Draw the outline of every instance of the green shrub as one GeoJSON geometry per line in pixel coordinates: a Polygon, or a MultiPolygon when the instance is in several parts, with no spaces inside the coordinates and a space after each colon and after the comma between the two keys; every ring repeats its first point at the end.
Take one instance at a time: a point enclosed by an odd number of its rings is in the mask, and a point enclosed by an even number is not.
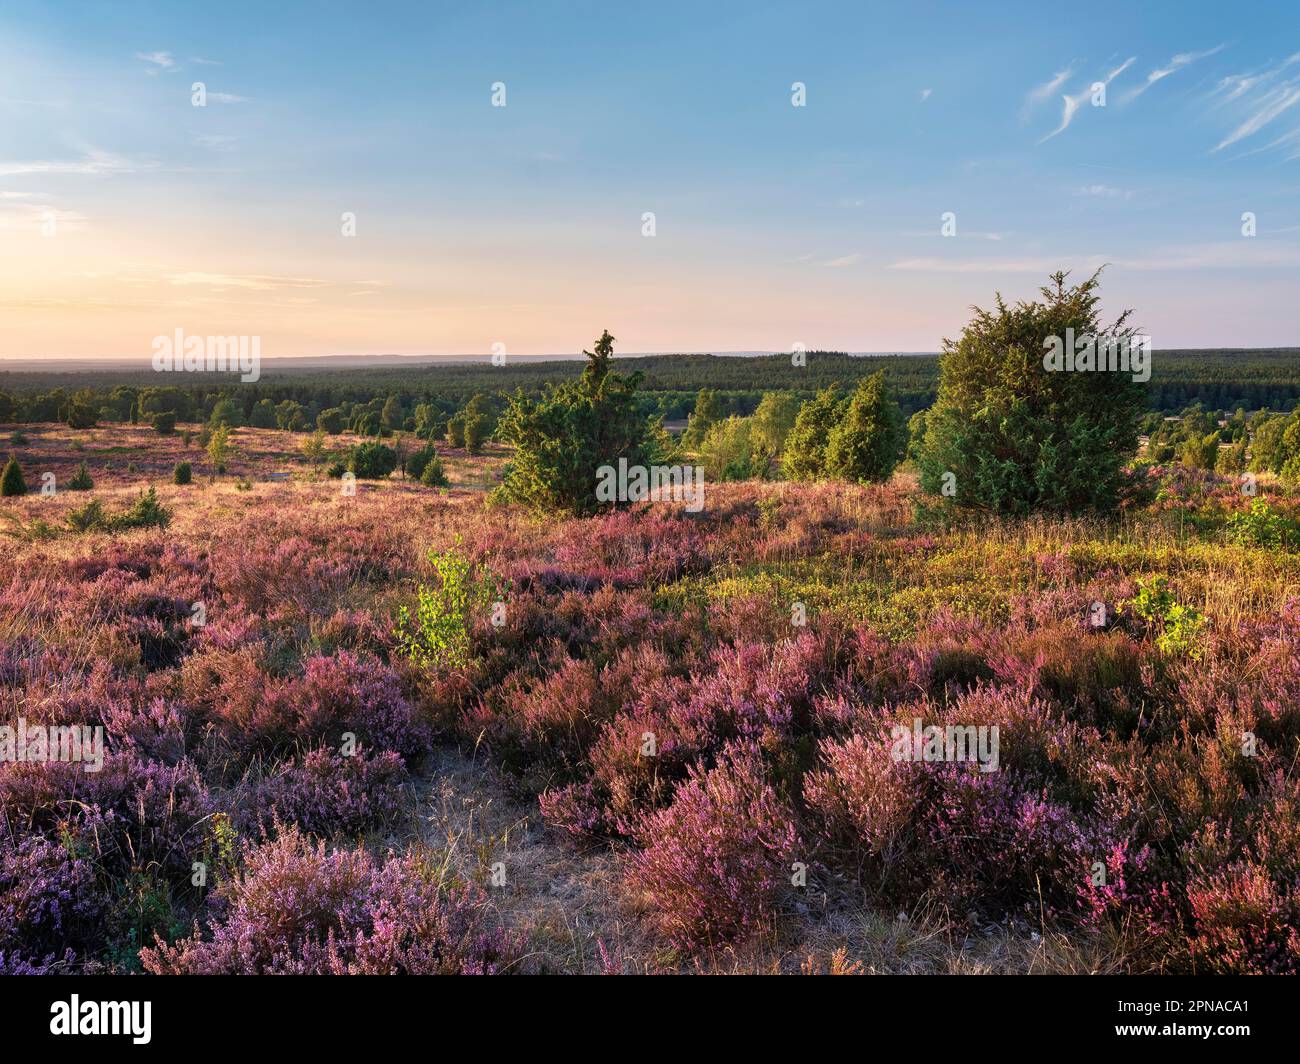
{"type": "Polygon", "coordinates": [[[495,497],[539,509],[590,513],[605,505],[597,497],[598,469],[625,459],[628,465],[650,467],[667,459],[672,454],[670,442],[659,424],[651,421],[638,410],[636,392],[641,380],[640,372],[627,375],[610,372],[614,339],[606,330],[596,343],[594,352],[583,351],[589,361],[579,379],[549,386],[541,399],[534,400],[517,391],[498,423],[497,438],[515,444],[515,452],[495,497]]]}
{"type": "Polygon", "coordinates": [[[68,513],[65,519],[69,527],[76,532],[84,532],[94,530],[106,530],[109,526],[109,520],[99,500],[91,499],[81,507],[75,508],[68,513]]]}
{"type": "Polygon", "coordinates": [[[702,388],[698,393],[695,407],[688,420],[688,424],[682,435],[682,446],[693,451],[700,446],[710,430],[723,419],[722,405],[715,390],[710,388],[702,388]]]}
{"type": "Polygon", "coordinates": [[[773,455],[771,449],[757,441],[752,419],[732,416],[712,425],[699,446],[698,455],[707,477],[717,481],[740,481],[767,478],[773,455]]]}
{"type": "Polygon", "coordinates": [[[430,460],[436,458],[436,450],[432,444],[427,443],[413,452],[405,460],[405,474],[413,479],[419,480],[426,466],[430,460]]]}
{"type": "Polygon", "coordinates": [[[857,483],[882,482],[889,479],[901,458],[905,442],[905,431],[900,409],[889,395],[883,372],[877,372],[859,383],[828,436],[825,454],[826,472],[829,477],[857,483]]]}
{"type": "Polygon", "coordinates": [[[151,426],[156,433],[161,436],[169,436],[174,434],[176,422],[176,415],[172,412],[164,412],[153,415],[151,422],[151,426]]]}
{"type": "Polygon", "coordinates": [[[821,479],[826,476],[826,454],[830,433],[839,420],[843,404],[836,386],[832,385],[818,393],[814,398],[803,403],[787,440],[783,460],[783,469],[787,478],[801,481],[821,479]]]}
{"type": "Polygon", "coordinates": [[[173,483],[177,485],[189,485],[192,481],[192,469],[191,464],[187,461],[180,461],[174,466],[173,473],[173,483]]]}
{"type": "Polygon", "coordinates": [[[473,413],[466,413],[463,428],[464,445],[469,455],[478,455],[482,453],[483,445],[487,438],[489,425],[488,419],[484,415],[473,413]]]}
{"type": "Polygon", "coordinates": [[[465,446],[465,434],[464,430],[466,418],[464,412],[459,412],[451,417],[447,423],[446,438],[448,443],[451,447],[460,448],[465,446]]]}
{"type": "Polygon", "coordinates": [[[1236,512],[1230,515],[1226,528],[1228,538],[1235,543],[1245,546],[1256,546],[1274,548],[1281,548],[1293,538],[1295,533],[1294,522],[1275,511],[1264,498],[1254,498],[1247,512],[1236,512]]]}
{"type": "Polygon", "coordinates": [[[82,400],[71,402],[68,408],[66,422],[71,429],[86,429],[94,427],[98,421],[98,411],[93,402],[82,400]]]}
{"type": "Polygon", "coordinates": [[[123,530],[143,528],[165,528],[169,526],[172,516],[170,511],[158,501],[155,490],[152,486],[146,491],[142,493],[129,509],[112,518],[110,525],[112,530],[123,530]]]}
{"type": "Polygon", "coordinates": [[[801,404],[791,392],[766,392],[751,418],[751,430],[754,443],[776,455],[781,453],[796,420],[801,404]]]}
{"type": "Polygon", "coordinates": [[[72,477],[68,481],[67,486],[68,490],[81,491],[93,489],[94,483],[89,473],[86,463],[82,462],[72,477]]]}
{"type": "Polygon", "coordinates": [[[1135,615],[1156,637],[1156,646],[1163,653],[1173,656],[1185,656],[1197,661],[1204,652],[1200,637],[1207,619],[1194,607],[1178,603],[1169,589],[1167,579],[1162,576],[1149,581],[1138,579],[1138,595],[1120,605],[1121,611],[1135,615]]]}
{"type": "Polygon", "coordinates": [[[388,477],[397,466],[397,456],[395,450],[376,440],[368,440],[353,447],[349,457],[348,468],[358,479],[379,479],[388,477]]]}
{"type": "Polygon", "coordinates": [[[435,454],[425,463],[419,479],[421,484],[428,487],[446,487],[449,482],[439,458],[435,454]]]}
{"type": "Polygon", "coordinates": [[[938,396],[925,421],[925,437],[918,454],[921,486],[934,495],[952,488],[958,505],[1005,513],[1112,511],[1131,483],[1125,468],[1137,448],[1139,423],[1145,408],[1145,388],[1127,372],[1052,372],[1045,364],[1045,353],[1064,343],[1069,329],[1076,338],[1090,336],[1128,343],[1136,334],[1124,312],[1110,327],[1099,321],[1099,272],[1076,287],[1066,287],[1066,275],[1058,271],[1041,291],[1042,300],[1007,305],[999,295],[993,312],[978,309],[957,342],[945,341],[941,357],[938,396]]]}
{"type": "Polygon", "coordinates": [[[21,469],[16,459],[11,457],[0,475],[0,497],[14,497],[26,495],[28,489],[21,469]]]}
{"type": "Polygon", "coordinates": [[[1215,470],[1219,448],[1219,438],[1217,433],[1210,433],[1203,436],[1194,437],[1184,442],[1179,456],[1182,464],[1192,468],[1215,470]]]}
{"type": "Polygon", "coordinates": [[[338,408],[330,408],[320,412],[317,417],[317,427],[323,430],[330,435],[339,435],[343,431],[344,425],[343,412],[338,408]]]}
{"type": "Polygon", "coordinates": [[[399,611],[397,626],[399,648],[412,662],[423,667],[458,668],[468,663],[470,646],[469,632],[473,611],[489,604],[498,596],[496,580],[477,574],[471,561],[454,549],[446,552],[429,551],[428,559],[438,578],[435,585],[420,584],[417,590],[417,605],[413,614],[405,605],[399,611]]]}

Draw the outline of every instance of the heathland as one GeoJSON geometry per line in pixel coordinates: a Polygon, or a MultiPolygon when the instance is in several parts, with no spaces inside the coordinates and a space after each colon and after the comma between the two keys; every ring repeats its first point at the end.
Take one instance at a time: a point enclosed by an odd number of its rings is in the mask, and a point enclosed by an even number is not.
{"type": "MultiPolygon", "coordinates": [[[[439,442],[447,486],[429,487],[401,474],[354,482],[325,475],[332,457],[303,455],[304,432],[236,427],[219,475],[199,441],[127,424],[86,429],[40,424],[15,428],[7,441],[33,491],[3,501],[0,678],[3,720],[103,726],[107,753],[100,773],[59,763],[0,765],[0,949],[5,970],[318,971],[960,970],[1294,971],[1298,959],[1296,738],[1300,736],[1300,558],[1293,534],[1300,498],[1268,473],[1245,495],[1240,478],[1173,464],[1141,464],[1146,499],[1108,516],[1014,519],[935,512],[904,468],[886,485],[757,481],[712,485],[702,513],[661,501],[588,517],[545,515],[487,501],[508,452],[492,443],[479,458],[439,442]],[[889,758],[890,726],[916,721],[999,727],[1000,771],[889,758]],[[84,463],[94,487],[39,494],[43,471],[63,486],[84,463]],[[191,483],[171,483],[180,461],[193,464],[191,483]],[[436,668],[410,650],[440,649],[436,668]]],[[[340,454],[359,441],[330,437],[340,454]]]]}

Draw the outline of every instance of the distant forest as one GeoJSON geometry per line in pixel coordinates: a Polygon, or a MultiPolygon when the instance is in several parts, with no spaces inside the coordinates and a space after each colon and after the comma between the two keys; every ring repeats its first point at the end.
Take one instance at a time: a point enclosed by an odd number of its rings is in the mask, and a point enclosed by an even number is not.
{"type": "MultiPolygon", "coordinates": [[[[0,372],[0,421],[53,420],[74,396],[104,412],[130,412],[126,396],[162,389],[177,401],[171,404],[182,421],[201,416],[223,398],[243,408],[246,417],[260,401],[299,403],[309,411],[362,404],[395,394],[404,407],[427,402],[449,411],[462,408],[473,396],[516,392],[539,394],[546,384],[574,378],[584,369],[581,361],[514,362],[498,367],[486,362],[364,368],[277,368],[265,372],[257,383],[243,384],[229,374],[156,373],[151,370],[0,372]]],[[[882,369],[905,415],[927,407],[934,401],[938,377],[938,355],[853,357],[837,352],[811,351],[804,366],[794,366],[788,353],[766,356],[660,355],[618,360],[620,371],[642,373],[640,404],[670,420],[687,418],[701,389],[715,389],[725,414],[750,415],[767,391],[789,390],[802,399],[835,382],[850,388],[860,379],[882,369]]],[[[1174,414],[1199,401],[1206,410],[1291,410],[1300,398],[1300,348],[1241,350],[1156,350],[1148,392],[1150,409],[1174,414]]]]}

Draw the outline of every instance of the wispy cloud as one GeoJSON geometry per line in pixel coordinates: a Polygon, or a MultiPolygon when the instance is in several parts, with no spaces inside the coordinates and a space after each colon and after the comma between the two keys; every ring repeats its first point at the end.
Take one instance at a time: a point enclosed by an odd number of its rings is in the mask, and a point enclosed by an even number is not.
{"type": "Polygon", "coordinates": [[[176,62],[171,53],[164,51],[155,51],[151,52],[135,52],[135,58],[150,65],[147,72],[155,75],[161,71],[169,71],[177,68],[176,62]]]}
{"type": "Polygon", "coordinates": [[[1134,89],[1126,95],[1125,102],[1135,99],[1156,83],[1199,60],[1216,54],[1227,45],[1222,43],[1216,47],[1200,52],[1177,53],[1165,65],[1150,72],[1145,82],[1134,89]]]}
{"type": "Polygon", "coordinates": [[[1269,93],[1261,102],[1263,106],[1222,140],[1212,151],[1217,152],[1234,143],[1257,132],[1300,101],[1300,88],[1288,83],[1269,93]]]}
{"type": "Polygon", "coordinates": [[[932,88],[925,88],[919,91],[920,100],[924,102],[932,95],[932,88]]]}
{"type": "Polygon", "coordinates": [[[1044,102],[1053,96],[1062,88],[1073,72],[1075,64],[1071,63],[1068,67],[1055,73],[1049,80],[1031,89],[1026,98],[1021,113],[1023,119],[1027,119],[1030,111],[1036,106],[1044,102]]]}
{"type": "Polygon", "coordinates": [[[0,176],[35,174],[72,174],[97,175],[131,173],[140,168],[140,164],[113,154],[91,150],[78,160],[45,160],[0,162],[0,176]]]}
{"type": "Polygon", "coordinates": [[[23,202],[19,203],[0,204],[0,230],[38,231],[52,222],[57,231],[76,231],[84,228],[86,220],[84,215],[79,212],[55,207],[45,204],[23,202]]]}
{"type": "Polygon", "coordinates": [[[1053,138],[1063,132],[1069,127],[1080,104],[1087,94],[1086,93],[1079,96],[1073,96],[1067,95],[1063,96],[1063,109],[1062,118],[1059,126],[1041,139],[1038,143],[1041,144],[1053,138]]]}
{"type": "Polygon", "coordinates": [[[864,257],[861,253],[853,253],[825,261],[818,264],[824,267],[831,268],[840,268],[855,265],[863,261],[864,257]]]}
{"type": "Polygon", "coordinates": [[[1100,183],[1093,183],[1076,189],[1077,194],[1085,196],[1100,198],[1130,198],[1135,194],[1131,191],[1100,183]]]}
{"type": "Polygon", "coordinates": [[[215,149],[222,149],[230,147],[240,139],[234,135],[222,134],[196,134],[193,138],[195,145],[215,149]]]}
{"type": "MultiPolygon", "coordinates": [[[[1080,92],[1074,95],[1062,95],[1063,111],[1060,125],[1037,142],[1041,144],[1065,131],[1071,123],[1080,106],[1092,96],[1095,82],[1080,92]]],[[[1106,86],[1123,73],[1136,61],[1136,57],[1130,57],[1108,73],[1101,85],[1106,86]]]]}
{"type": "Polygon", "coordinates": [[[220,61],[196,56],[195,57],[191,57],[190,62],[200,65],[211,66],[221,66],[224,64],[220,61]]]}
{"type": "Polygon", "coordinates": [[[314,278],[285,277],[270,275],[239,275],[204,272],[186,272],[171,275],[168,279],[171,284],[179,286],[206,286],[219,289],[238,288],[258,290],[304,289],[329,287],[333,282],[314,278]]]}

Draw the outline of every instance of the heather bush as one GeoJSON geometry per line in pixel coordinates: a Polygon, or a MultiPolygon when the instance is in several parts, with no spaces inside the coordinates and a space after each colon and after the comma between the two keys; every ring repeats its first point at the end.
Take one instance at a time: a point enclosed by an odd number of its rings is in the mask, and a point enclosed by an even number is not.
{"type": "Polygon", "coordinates": [[[682,948],[716,945],[744,937],[771,919],[790,881],[791,864],[802,856],[800,841],[790,812],[766,780],[761,759],[752,749],[734,748],[712,770],[691,769],[687,781],[679,787],[670,806],[646,815],[635,833],[642,848],[629,859],[630,885],[648,897],[665,936],[682,948]]]}
{"type": "MultiPolygon", "coordinates": [[[[455,796],[459,776],[425,781],[421,759],[436,734],[472,752],[476,801],[500,784],[555,831],[528,844],[568,840],[587,884],[608,861],[625,873],[645,922],[610,948],[613,968],[713,966],[707,952],[780,920],[781,939],[753,938],[758,955],[825,930],[823,913],[912,911],[922,896],[937,912],[1094,943],[1121,941],[1126,970],[1295,972],[1300,800],[1287,779],[1300,728],[1300,603],[1291,601],[1296,561],[1274,532],[1296,519],[1297,498],[1283,485],[1249,511],[1233,478],[1181,466],[1143,471],[1153,501],[1118,520],[958,518],[918,523],[906,484],[717,484],[700,515],[665,506],[546,521],[457,492],[437,498],[395,483],[346,499],[301,483],[249,494],[177,492],[170,526],[117,537],[0,538],[0,696],[30,722],[104,726],[107,758],[100,774],[76,766],[0,763],[0,971],[134,970],[142,942],[184,940],[147,951],[157,971],[393,971],[515,966],[519,944],[484,955],[463,944],[500,936],[486,899],[431,871],[478,860],[478,838],[447,853],[390,856],[327,846],[408,838],[428,813],[426,782],[455,796]],[[893,760],[890,726],[998,727],[1000,768],[893,760]],[[427,543],[452,543],[444,573],[423,563],[427,543]],[[790,884],[792,862],[806,862],[814,886],[806,895],[790,884]],[[207,862],[208,890],[190,885],[192,860],[207,862]]],[[[513,919],[530,920],[528,877],[511,881],[513,919]]],[[[155,439],[140,468],[169,469],[175,446],[155,439]]],[[[273,435],[244,430],[248,476],[273,435]]],[[[111,531],[116,515],[96,506],[87,526],[111,531]]],[[[533,945],[555,958],[546,932],[533,945]]]]}
{"type": "Polygon", "coordinates": [[[912,825],[923,799],[920,767],[895,761],[890,755],[891,741],[856,735],[842,741],[825,740],[820,749],[822,767],[805,775],[802,796],[818,827],[818,836],[830,854],[836,854],[845,867],[853,869],[860,883],[888,897],[891,890],[908,889],[914,883],[916,854],[912,825]]]}
{"type": "Polygon", "coordinates": [[[402,810],[407,774],[401,757],[391,751],[372,756],[362,749],[346,757],[318,748],[263,783],[253,805],[258,811],[246,828],[270,829],[275,823],[297,825],[302,831],[319,836],[354,836],[396,822],[402,810]]]}
{"type": "Polygon", "coordinates": [[[213,811],[212,796],[196,765],[186,759],[175,766],[146,759],[135,753],[105,753],[102,769],[95,772],[85,771],[81,764],[60,762],[10,764],[0,772],[0,813],[7,822],[53,838],[70,829],[80,841],[82,852],[102,872],[119,875],[134,867],[147,867],[178,880],[189,877],[191,856],[206,833],[206,820],[213,811]]]}
{"type": "Polygon", "coordinates": [[[106,902],[95,880],[92,862],[73,854],[67,846],[35,834],[16,839],[6,834],[0,838],[0,955],[8,955],[12,973],[44,968],[70,947],[94,950],[100,939],[106,902]]]}
{"type": "Polygon", "coordinates": [[[409,760],[428,747],[429,733],[408,702],[396,673],[376,660],[344,651],[329,657],[317,656],[306,659],[300,676],[284,678],[268,677],[247,654],[221,655],[206,670],[194,661],[188,671],[191,691],[213,724],[210,758],[220,760],[233,751],[241,761],[261,753],[285,753],[300,745],[313,746],[323,744],[340,750],[349,732],[358,745],[374,751],[394,751],[409,760]]]}
{"type": "Polygon", "coordinates": [[[496,974],[519,969],[523,951],[513,937],[488,921],[488,910],[471,888],[441,881],[433,867],[414,854],[377,859],[363,849],[329,850],[292,830],[248,852],[238,876],[220,884],[221,912],[211,920],[207,933],[196,928],[193,936],[170,946],[160,941],[140,952],[146,971],[159,974],[496,974]]]}

